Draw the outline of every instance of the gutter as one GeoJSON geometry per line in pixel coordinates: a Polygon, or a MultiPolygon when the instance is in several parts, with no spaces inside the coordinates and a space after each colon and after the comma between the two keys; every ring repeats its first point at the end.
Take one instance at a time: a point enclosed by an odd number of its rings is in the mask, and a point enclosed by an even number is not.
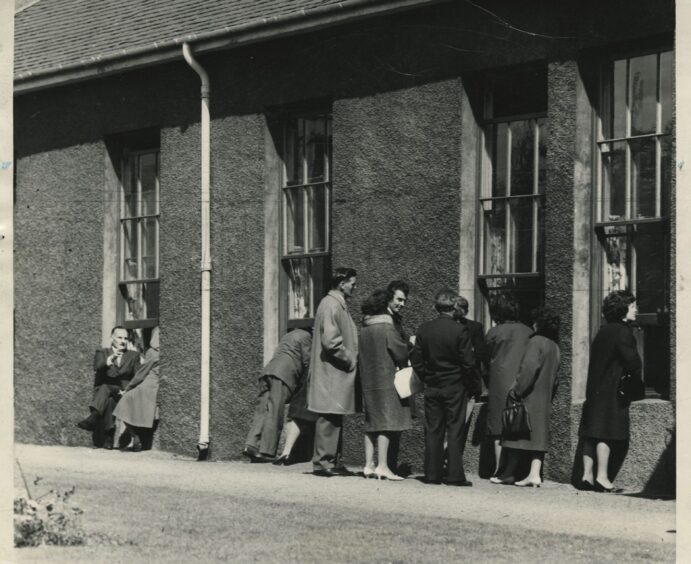
{"type": "Polygon", "coordinates": [[[194,58],[192,49],[188,43],[183,43],[182,48],[183,58],[201,78],[201,189],[200,193],[201,207],[201,358],[200,385],[200,416],[198,448],[198,460],[206,460],[209,454],[210,392],[210,313],[211,273],[210,220],[210,83],[207,73],[194,58]]]}
{"type": "Polygon", "coordinates": [[[180,46],[186,43],[194,43],[195,53],[199,55],[225,49],[237,48],[259,42],[281,38],[300,33],[317,31],[326,28],[380,15],[384,15],[419,7],[441,3],[449,0],[346,0],[338,3],[307,9],[277,17],[266,18],[199,34],[191,34],[130,49],[124,49],[102,56],[94,56],[66,65],[19,73],[14,78],[14,93],[17,95],[128,71],[140,68],[179,60],[180,46]]]}

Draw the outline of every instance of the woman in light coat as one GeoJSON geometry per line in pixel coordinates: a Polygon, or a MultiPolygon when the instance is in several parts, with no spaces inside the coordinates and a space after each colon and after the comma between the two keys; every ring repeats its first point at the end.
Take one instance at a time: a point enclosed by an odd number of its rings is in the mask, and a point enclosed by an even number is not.
{"type": "Polygon", "coordinates": [[[388,467],[388,451],[390,442],[396,440],[401,431],[412,428],[410,402],[399,397],[394,386],[394,378],[396,370],[407,365],[408,357],[408,347],[395,326],[393,318],[388,312],[388,291],[384,289],[374,292],[362,305],[363,327],[359,341],[359,367],[363,393],[365,417],[365,451],[366,461],[363,473],[366,478],[375,477],[379,479],[403,480],[388,467]],[[378,448],[378,466],[374,466],[375,441],[378,448]]]}

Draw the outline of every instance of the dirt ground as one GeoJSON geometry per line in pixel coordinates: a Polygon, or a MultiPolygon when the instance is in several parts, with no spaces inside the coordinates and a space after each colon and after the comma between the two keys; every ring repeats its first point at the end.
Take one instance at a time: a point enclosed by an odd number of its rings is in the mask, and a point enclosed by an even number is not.
{"type": "MultiPolygon", "coordinates": [[[[425,485],[413,478],[397,483],[350,477],[321,478],[310,475],[310,464],[279,467],[238,462],[202,462],[161,452],[126,453],[71,447],[16,445],[15,454],[30,482],[40,476],[34,496],[53,488],[77,488],[73,499],[84,511],[81,523],[93,542],[83,547],[44,547],[16,549],[13,556],[15,562],[289,562],[459,562],[473,560],[484,562],[674,562],[676,533],[674,500],[648,499],[631,494],[610,495],[576,491],[569,485],[547,482],[539,489],[496,486],[472,476],[474,488],[425,485]]],[[[21,478],[15,472],[15,492],[23,491],[21,478]]]]}

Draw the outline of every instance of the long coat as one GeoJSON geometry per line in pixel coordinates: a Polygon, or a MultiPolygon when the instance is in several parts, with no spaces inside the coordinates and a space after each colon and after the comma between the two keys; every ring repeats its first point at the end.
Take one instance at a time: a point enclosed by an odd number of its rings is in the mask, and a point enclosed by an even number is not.
{"type": "Polygon", "coordinates": [[[620,377],[626,373],[640,380],[642,363],[636,347],[636,342],[631,328],[625,322],[610,322],[599,330],[591,346],[586,395],[580,429],[580,437],[614,440],[625,440],[629,438],[629,403],[618,397],[618,388],[620,377]]]}
{"type": "Polygon", "coordinates": [[[525,353],[532,330],[520,322],[505,322],[494,327],[488,331],[485,341],[487,360],[489,367],[487,433],[492,436],[499,436],[502,432],[502,414],[505,407],[508,392],[513,384],[522,359],[525,353]]]}
{"type": "Polygon", "coordinates": [[[270,375],[282,381],[290,391],[292,395],[299,386],[302,380],[307,374],[309,367],[312,342],[312,335],[304,329],[294,329],[281,339],[272,358],[263,370],[263,375],[270,375]]]}
{"type": "Polygon", "coordinates": [[[113,415],[128,424],[137,427],[152,428],[156,417],[157,403],[157,397],[159,386],[159,351],[150,347],[142,358],[143,362],[135,374],[127,389],[114,410],[113,415]]]}
{"type": "Polygon", "coordinates": [[[359,373],[362,386],[365,414],[365,432],[400,431],[412,428],[410,402],[399,397],[394,386],[394,377],[396,369],[406,366],[408,359],[408,347],[395,326],[393,318],[388,314],[365,317],[359,341],[359,373]]]}
{"type": "Polygon", "coordinates": [[[555,342],[543,336],[533,335],[530,339],[515,382],[510,391],[514,395],[523,399],[525,408],[529,415],[532,427],[530,439],[510,440],[501,441],[503,446],[523,450],[547,452],[549,444],[549,425],[551,414],[552,401],[557,389],[558,366],[560,361],[560,350],[555,342]]]}
{"type": "Polygon", "coordinates": [[[344,296],[339,292],[331,290],[321,301],[316,312],[309,373],[308,408],[315,413],[334,414],[351,414],[356,412],[355,393],[355,382],[357,367],[358,345],[356,327],[348,311],[344,296]]]}

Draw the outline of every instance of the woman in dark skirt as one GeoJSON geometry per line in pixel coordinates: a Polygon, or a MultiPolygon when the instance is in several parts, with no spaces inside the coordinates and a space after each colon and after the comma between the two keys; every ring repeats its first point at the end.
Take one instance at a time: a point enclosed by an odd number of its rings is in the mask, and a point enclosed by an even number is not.
{"type": "Polygon", "coordinates": [[[515,482],[516,486],[540,487],[542,462],[549,445],[549,426],[552,402],[557,388],[557,373],[560,360],[560,351],[558,346],[559,318],[549,308],[541,308],[536,313],[534,326],[535,332],[530,339],[515,381],[508,393],[509,397],[522,401],[529,416],[532,428],[529,436],[502,441],[502,445],[505,450],[506,466],[500,478],[504,484],[515,482]],[[515,471],[524,456],[530,456],[530,470],[528,476],[522,480],[515,481],[515,471]]]}
{"type": "Polygon", "coordinates": [[[635,321],[637,310],[635,298],[629,291],[616,291],[609,294],[603,302],[603,314],[607,322],[599,331],[591,346],[586,395],[580,429],[580,435],[583,440],[583,473],[581,489],[608,492],[616,491],[608,476],[608,465],[612,442],[629,440],[629,400],[619,396],[619,383],[622,376],[628,374],[642,386],[641,378],[642,364],[637,349],[633,331],[628,322],[635,321]],[[597,473],[593,474],[595,458],[597,462],[597,473]]]}
{"type": "Polygon", "coordinates": [[[363,393],[365,417],[365,451],[366,461],[364,469],[364,477],[376,477],[380,479],[403,480],[390,469],[387,462],[387,454],[391,439],[403,430],[413,428],[409,402],[399,397],[394,386],[394,376],[397,369],[406,366],[408,359],[408,346],[395,328],[392,317],[387,313],[388,301],[387,290],[376,290],[362,305],[363,327],[359,340],[359,369],[363,393]],[[378,465],[374,467],[374,455],[375,441],[378,448],[378,465]]]}
{"type": "Polygon", "coordinates": [[[527,347],[532,331],[529,327],[518,321],[519,315],[518,305],[512,297],[504,294],[499,294],[490,300],[490,316],[496,325],[489,330],[485,338],[485,346],[486,362],[489,366],[487,433],[494,441],[495,459],[495,471],[490,481],[497,483],[501,482],[497,476],[500,467],[501,455],[502,414],[505,407],[508,392],[515,380],[518,369],[527,347]]]}

